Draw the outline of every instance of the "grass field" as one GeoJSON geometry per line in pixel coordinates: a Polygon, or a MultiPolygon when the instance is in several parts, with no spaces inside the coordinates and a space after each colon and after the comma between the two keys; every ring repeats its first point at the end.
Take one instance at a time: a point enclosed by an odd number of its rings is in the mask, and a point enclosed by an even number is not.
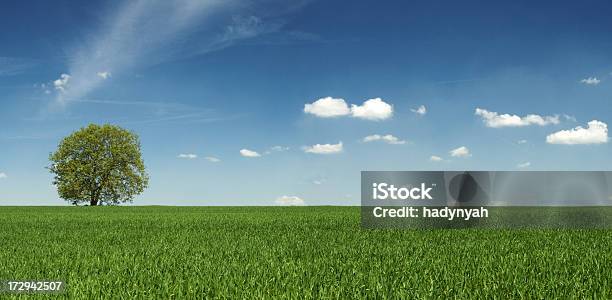
{"type": "Polygon", "coordinates": [[[365,230],[360,228],[359,207],[19,207],[0,207],[0,280],[25,279],[60,279],[68,282],[65,296],[85,298],[111,297],[164,299],[169,298],[308,298],[484,298],[612,298],[612,230],[503,230],[481,229],[441,230],[365,230]]]}

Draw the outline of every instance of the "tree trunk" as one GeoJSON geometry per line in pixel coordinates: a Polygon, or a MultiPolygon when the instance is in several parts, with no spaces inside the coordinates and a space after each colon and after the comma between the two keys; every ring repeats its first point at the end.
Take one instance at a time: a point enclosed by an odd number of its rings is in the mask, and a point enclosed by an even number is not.
{"type": "Polygon", "coordinates": [[[97,192],[98,188],[94,188],[90,193],[90,206],[97,206],[98,204],[98,199],[97,192]]]}

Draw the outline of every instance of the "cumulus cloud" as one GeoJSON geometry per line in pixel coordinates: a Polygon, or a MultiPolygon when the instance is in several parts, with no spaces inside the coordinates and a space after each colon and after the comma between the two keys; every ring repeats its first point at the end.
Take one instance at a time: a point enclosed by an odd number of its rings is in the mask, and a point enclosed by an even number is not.
{"type": "Polygon", "coordinates": [[[349,115],[356,118],[378,121],[387,119],[391,117],[393,113],[393,107],[379,98],[370,99],[366,101],[361,105],[352,104],[350,108],[344,99],[338,98],[326,97],[318,100],[312,103],[305,104],[304,108],[304,112],[310,114],[323,118],[331,118],[345,116],[349,115]]]}
{"type": "Polygon", "coordinates": [[[190,153],[186,154],[181,153],[176,157],[183,159],[196,159],[198,156],[195,154],[190,153]]]}
{"type": "Polygon", "coordinates": [[[299,197],[295,196],[285,196],[287,195],[276,198],[275,202],[277,205],[288,206],[301,206],[305,205],[305,204],[304,200],[299,197]]]}
{"type": "Polygon", "coordinates": [[[430,157],[430,161],[437,162],[444,160],[442,158],[438,156],[433,155],[431,156],[430,157]]]}
{"type": "Polygon", "coordinates": [[[603,122],[595,120],[593,120],[587,123],[587,128],[580,126],[567,130],[562,130],[551,134],[546,137],[546,142],[550,144],[564,144],[568,145],[583,144],[599,144],[606,143],[609,141],[607,124],[603,122]]]}
{"type": "Polygon", "coordinates": [[[53,84],[54,88],[60,92],[64,93],[67,90],[69,82],[70,82],[71,76],[67,74],[61,74],[59,78],[53,81],[53,84]]]}
{"type": "Polygon", "coordinates": [[[97,76],[103,79],[107,79],[111,77],[111,73],[107,71],[103,71],[105,72],[99,72],[98,71],[97,76]]]}
{"type": "Polygon", "coordinates": [[[373,134],[375,135],[371,135],[364,137],[362,141],[365,142],[382,141],[389,144],[395,144],[397,145],[406,143],[406,141],[400,139],[390,134],[385,135],[373,134]]]}
{"type": "Polygon", "coordinates": [[[0,172],[0,179],[4,179],[9,177],[8,176],[6,173],[2,172],[0,172]]]}
{"type": "Polygon", "coordinates": [[[425,106],[424,105],[420,105],[419,107],[415,109],[411,109],[412,112],[419,115],[425,115],[427,112],[427,110],[425,106]]]}
{"type": "Polygon", "coordinates": [[[258,152],[246,149],[241,149],[240,152],[240,154],[244,157],[254,158],[255,157],[259,157],[261,156],[258,152]]]}
{"type": "Polygon", "coordinates": [[[319,154],[332,154],[339,153],[343,151],[343,144],[341,141],[337,144],[316,144],[311,146],[307,146],[303,147],[304,152],[308,153],[319,154]]]}
{"type": "Polygon", "coordinates": [[[602,81],[594,77],[590,77],[580,80],[581,83],[588,85],[597,85],[602,81]]]}
{"type": "Polygon", "coordinates": [[[361,105],[351,105],[351,113],[353,117],[363,119],[376,121],[383,120],[390,118],[393,114],[393,106],[385,102],[380,98],[374,98],[366,101],[361,105]]]}
{"type": "Polygon", "coordinates": [[[312,114],[318,117],[326,118],[330,118],[342,116],[349,115],[351,112],[347,104],[344,99],[339,98],[325,97],[318,100],[310,104],[305,104],[304,108],[304,112],[307,113],[312,114]]]}
{"type": "Polygon", "coordinates": [[[517,127],[533,125],[537,125],[542,126],[559,123],[559,116],[542,116],[534,114],[530,114],[523,117],[517,115],[503,114],[499,114],[496,112],[492,112],[485,109],[476,108],[475,115],[482,117],[483,121],[487,127],[497,128],[504,127],[517,127]]]}
{"type": "Polygon", "coordinates": [[[529,162],[525,162],[523,163],[519,163],[517,166],[517,168],[521,169],[530,167],[531,165],[531,163],[529,162]]]}
{"type": "Polygon", "coordinates": [[[452,150],[449,152],[452,157],[463,157],[463,158],[472,156],[468,148],[464,146],[462,146],[452,150]]]}
{"type": "Polygon", "coordinates": [[[208,156],[204,158],[206,159],[206,160],[210,162],[216,163],[221,161],[221,160],[215,157],[209,156],[208,156]]]}

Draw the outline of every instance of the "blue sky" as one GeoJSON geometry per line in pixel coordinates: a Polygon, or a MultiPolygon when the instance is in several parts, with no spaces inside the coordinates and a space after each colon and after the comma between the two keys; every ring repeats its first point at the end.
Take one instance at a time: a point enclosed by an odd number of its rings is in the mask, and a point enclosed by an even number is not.
{"type": "Polygon", "coordinates": [[[607,126],[612,120],[612,40],[610,36],[612,4],[607,1],[560,2],[556,1],[431,1],[411,3],[404,1],[293,1],[176,1],[84,1],[24,1],[1,5],[0,18],[0,205],[61,205],[46,168],[48,157],[63,136],[89,123],[114,123],[140,134],[144,159],[151,177],[149,189],[135,200],[134,204],[201,205],[267,205],[290,204],[323,205],[358,205],[360,170],[610,170],[612,159],[607,126]]]}

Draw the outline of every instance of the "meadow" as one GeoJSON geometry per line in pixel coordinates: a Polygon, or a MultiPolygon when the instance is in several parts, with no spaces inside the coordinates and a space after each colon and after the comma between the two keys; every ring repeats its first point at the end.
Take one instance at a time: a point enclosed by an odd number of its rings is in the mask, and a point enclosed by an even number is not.
{"type": "MultiPolygon", "coordinates": [[[[239,298],[314,298],[318,299],[385,298],[612,298],[612,230],[528,229],[470,229],[384,230],[361,229],[359,207],[0,207],[0,280],[57,279],[67,281],[66,292],[53,297],[88,298],[239,298]]],[[[35,295],[42,300],[50,295],[35,295]]]]}

